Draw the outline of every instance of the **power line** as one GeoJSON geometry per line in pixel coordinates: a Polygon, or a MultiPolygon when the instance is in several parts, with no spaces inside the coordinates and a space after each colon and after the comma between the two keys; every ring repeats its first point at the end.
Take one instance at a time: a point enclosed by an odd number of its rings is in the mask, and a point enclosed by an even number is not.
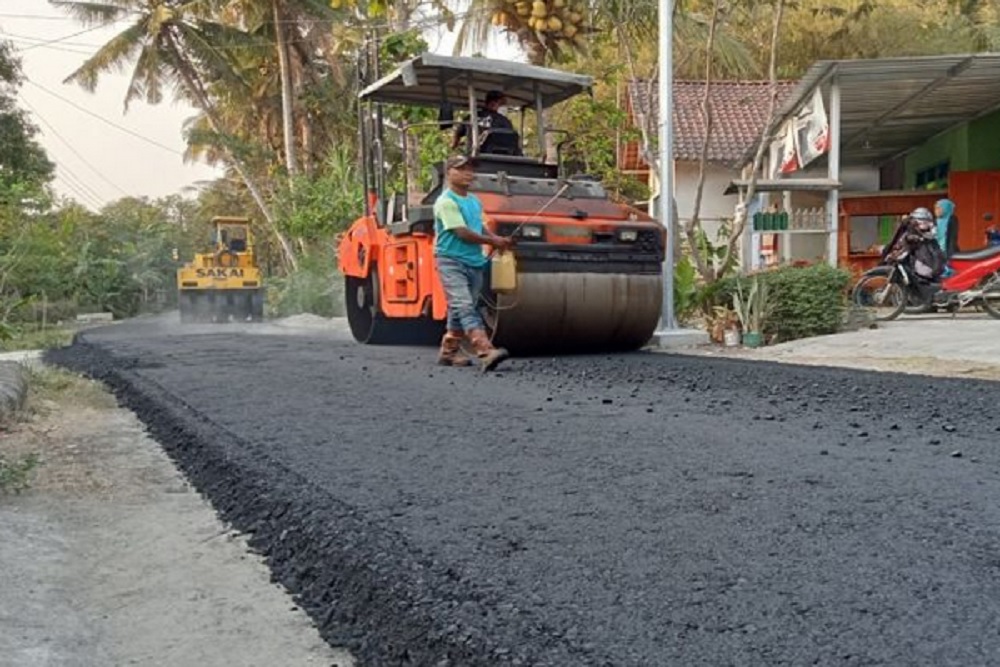
{"type": "MultiPolygon", "coordinates": [[[[41,47],[49,50],[86,56],[92,55],[92,51],[85,50],[78,48],[74,48],[57,45],[47,45],[41,47]]],[[[19,52],[23,51],[24,47],[34,45],[34,43],[25,41],[18,38],[10,38],[0,34],[0,39],[6,39],[14,45],[14,51],[19,52]]]]}
{"type": "Polygon", "coordinates": [[[29,79],[27,83],[58,99],[80,111],[87,114],[116,129],[157,147],[183,157],[183,153],[147,137],[115,123],[83,107],[69,99],[52,91],[29,79]]]}
{"type": "Polygon", "coordinates": [[[64,162],[57,165],[57,176],[70,191],[81,199],[86,204],[98,210],[103,204],[102,198],[70,169],[64,162]]]}
{"type": "Polygon", "coordinates": [[[41,20],[53,20],[76,21],[79,19],[68,16],[58,16],[29,14],[16,14],[0,13],[0,18],[24,19],[41,20]]]}
{"type": "MultiPolygon", "coordinates": [[[[37,48],[45,48],[83,55],[91,55],[102,47],[102,45],[92,45],[78,42],[67,42],[70,38],[125,20],[125,18],[115,18],[88,29],[52,40],[39,40],[33,37],[25,36],[7,35],[11,38],[37,42],[15,49],[22,53],[37,48]],[[84,51],[62,48],[56,44],[67,46],[78,46],[89,50],[84,51]]],[[[439,28],[452,21],[459,21],[478,16],[488,16],[494,11],[490,7],[442,16],[428,17],[410,22],[408,29],[439,28]]],[[[277,21],[278,24],[299,25],[332,24],[333,19],[320,19],[301,18],[277,21]]],[[[244,44],[227,46],[224,50],[253,50],[266,51],[273,48],[274,44],[244,44]]],[[[368,30],[393,29],[393,24],[388,20],[369,22],[358,27],[368,30]]],[[[294,39],[289,43],[298,44],[310,44],[310,39],[294,39]]],[[[74,20],[72,17],[46,17],[74,20]]]]}
{"type": "Polygon", "coordinates": [[[30,46],[20,49],[22,53],[33,49],[50,45],[66,41],[75,37],[95,31],[109,26],[117,22],[126,20],[122,18],[112,18],[98,24],[77,32],[30,46]]]}
{"type": "MultiPolygon", "coordinates": [[[[27,35],[23,35],[2,31],[2,37],[13,40],[24,41],[45,44],[47,40],[40,38],[27,35]]],[[[97,44],[91,44],[80,42],[61,41],[59,45],[66,46],[72,46],[91,49],[101,48],[101,45],[97,44]]]]}
{"type": "Polygon", "coordinates": [[[52,133],[59,140],[89,169],[99,178],[126,197],[131,196],[130,194],[109,179],[96,168],[65,139],[22,95],[18,95],[21,101],[52,133]]]}

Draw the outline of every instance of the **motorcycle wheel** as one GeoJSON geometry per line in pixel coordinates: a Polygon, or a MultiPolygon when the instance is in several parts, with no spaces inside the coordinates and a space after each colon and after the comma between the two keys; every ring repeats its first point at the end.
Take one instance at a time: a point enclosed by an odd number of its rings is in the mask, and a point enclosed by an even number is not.
{"type": "Polygon", "coordinates": [[[1000,270],[986,279],[982,286],[983,296],[980,303],[988,315],[995,319],[1000,319],[1000,270]]]}
{"type": "Polygon", "coordinates": [[[899,317],[907,307],[908,299],[903,289],[899,284],[890,281],[888,276],[882,275],[869,275],[863,277],[856,285],[852,294],[852,300],[858,306],[872,312],[876,320],[881,321],[893,320],[899,317]]]}

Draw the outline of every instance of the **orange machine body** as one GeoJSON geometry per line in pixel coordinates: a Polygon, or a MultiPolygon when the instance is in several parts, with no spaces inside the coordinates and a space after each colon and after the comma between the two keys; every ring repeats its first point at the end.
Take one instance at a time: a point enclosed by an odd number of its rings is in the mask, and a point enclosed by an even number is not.
{"type": "MultiPolygon", "coordinates": [[[[430,318],[443,321],[447,313],[446,298],[435,268],[433,226],[403,234],[393,234],[389,225],[379,225],[375,215],[360,217],[342,238],[338,248],[339,267],[343,275],[359,278],[378,277],[379,310],[388,318],[430,318]]],[[[473,191],[483,204],[486,226],[494,233],[503,235],[528,221],[545,229],[545,241],[531,242],[519,239],[521,245],[546,243],[555,246],[592,245],[602,238],[608,238],[624,227],[655,234],[660,244],[664,242],[664,229],[655,219],[636,209],[606,200],[573,201],[555,200],[540,214],[535,214],[547,201],[548,197],[526,196],[511,196],[473,191]],[[588,214],[581,219],[580,210],[588,214]]]]}

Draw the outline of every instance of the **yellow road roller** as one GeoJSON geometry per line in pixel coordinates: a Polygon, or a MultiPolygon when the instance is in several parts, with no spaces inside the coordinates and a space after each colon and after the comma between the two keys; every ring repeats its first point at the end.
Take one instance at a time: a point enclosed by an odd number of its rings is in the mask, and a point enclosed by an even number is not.
{"type": "Polygon", "coordinates": [[[261,273],[255,257],[252,232],[248,218],[218,216],[211,219],[213,251],[196,254],[191,262],[178,269],[177,277],[180,318],[182,323],[199,322],[263,321],[264,297],[265,293],[261,273]]]}

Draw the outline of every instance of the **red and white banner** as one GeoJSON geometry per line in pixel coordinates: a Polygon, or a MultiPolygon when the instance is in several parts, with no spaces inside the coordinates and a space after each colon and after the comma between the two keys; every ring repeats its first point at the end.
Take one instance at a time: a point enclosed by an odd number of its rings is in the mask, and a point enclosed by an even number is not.
{"type": "Polygon", "coordinates": [[[830,134],[828,121],[821,92],[818,88],[814,92],[811,101],[804,105],[797,115],[794,121],[794,127],[795,148],[799,166],[804,167],[821,155],[827,152],[830,146],[830,134]]]}
{"type": "Polygon", "coordinates": [[[777,153],[778,158],[776,162],[773,177],[777,177],[780,174],[790,173],[796,171],[799,167],[795,141],[795,127],[793,121],[789,121],[782,127],[780,135],[780,147],[777,153]]]}

